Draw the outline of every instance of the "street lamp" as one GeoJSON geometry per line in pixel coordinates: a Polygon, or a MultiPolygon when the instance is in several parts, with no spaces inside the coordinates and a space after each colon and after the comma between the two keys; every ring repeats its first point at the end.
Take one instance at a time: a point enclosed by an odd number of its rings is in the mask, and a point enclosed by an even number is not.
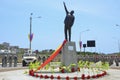
{"type": "Polygon", "coordinates": [[[80,32],[80,42],[79,43],[80,47],[80,51],[81,53],[82,46],[82,42],[81,37],[82,33],[83,33],[91,30],[89,29],[85,30],[80,32]]]}
{"type": "Polygon", "coordinates": [[[120,41],[118,39],[118,44],[119,54],[120,52],[120,41]]]}
{"type": "Polygon", "coordinates": [[[119,23],[118,25],[117,23],[116,26],[120,27],[119,23]]]}
{"type": "MultiPolygon", "coordinates": [[[[120,52],[120,41],[118,39],[118,44],[119,54],[120,52]]],[[[120,29],[120,25],[118,24],[115,25],[118,26],[120,29]]]]}
{"type": "MultiPolygon", "coordinates": [[[[33,13],[31,13],[30,16],[30,30],[29,37],[30,43],[29,48],[31,51],[31,43],[33,38],[32,27],[32,20],[33,18],[32,17],[33,13]]],[[[38,17],[34,17],[37,18],[42,18],[40,16],[38,17]]]]}
{"type": "Polygon", "coordinates": [[[111,37],[116,40],[118,46],[118,50],[120,54],[120,40],[115,37],[111,37]]]}

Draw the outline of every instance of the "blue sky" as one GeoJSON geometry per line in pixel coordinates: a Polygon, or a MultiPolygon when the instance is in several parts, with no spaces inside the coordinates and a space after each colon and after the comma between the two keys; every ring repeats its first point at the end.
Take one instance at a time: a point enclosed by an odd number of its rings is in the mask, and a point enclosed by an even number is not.
{"type": "Polygon", "coordinates": [[[67,7],[69,11],[74,9],[75,13],[75,20],[74,24],[72,28],[72,41],[76,41],[76,45],[77,51],[79,51],[79,47],[78,43],[80,39],[80,34],[82,31],[81,38],[82,42],[85,43],[89,40],[96,40],[96,47],[94,48],[86,48],[86,51],[89,51],[103,53],[101,52],[108,53],[117,52],[119,51],[118,42],[120,45],[120,26],[116,26],[116,24],[120,24],[120,0],[0,0],[0,43],[4,42],[8,42],[12,45],[17,45],[21,47],[25,48],[29,47],[29,43],[28,36],[30,25],[30,13],[33,13],[32,28],[32,32],[34,33],[34,37],[32,43],[32,49],[34,50],[39,49],[37,50],[50,49],[55,49],[61,44],[64,39],[64,26],[63,22],[66,15],[64,9],[63,5],[63,1],[65,2],[67,7]],[[90,31],[82,32],[88,29],[90,29],[90,31]],[[43,17],[41,18],[35,18],[39,16],[43,17]]]}

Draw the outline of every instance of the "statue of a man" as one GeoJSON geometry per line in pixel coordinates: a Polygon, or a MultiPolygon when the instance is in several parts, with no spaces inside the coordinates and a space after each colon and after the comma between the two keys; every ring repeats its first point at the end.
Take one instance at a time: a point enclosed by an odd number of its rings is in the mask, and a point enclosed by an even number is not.
{"type": "Polygon", "coordinates": [[[66,2],[63,2],[66,13],[66,16],[64,22],[64,27],[65,39],[68,40],[67,33],[68,31],[69,37],[69,41],[71,41],[71,29],[74,22],[75,17],[74,17],[73,13],[74,15],[74,11],[73,10],[70,12],[68,11],[66,6],[65,3],[66,2]]]}

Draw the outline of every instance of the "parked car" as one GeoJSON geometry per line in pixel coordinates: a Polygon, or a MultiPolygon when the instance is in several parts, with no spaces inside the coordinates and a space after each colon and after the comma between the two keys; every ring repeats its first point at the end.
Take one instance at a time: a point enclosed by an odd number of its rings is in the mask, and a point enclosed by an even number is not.
{"type": "Polygon", "coordinates": [[[36,53],[34,53],[30,50],[29,49],[27,53],[26,51],[22,57],[22,66],[27,66],[32,62],[33,63],[37,61],[36,53]]]}

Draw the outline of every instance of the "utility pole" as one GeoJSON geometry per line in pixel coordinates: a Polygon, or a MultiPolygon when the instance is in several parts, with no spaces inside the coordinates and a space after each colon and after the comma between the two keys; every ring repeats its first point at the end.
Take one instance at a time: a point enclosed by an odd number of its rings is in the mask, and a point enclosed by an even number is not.
{"type": "Polygon", "coordinates": [[[80,42],[79,43],[80,47],[80,51],[81,53],[82,45],[82,41],[81,37],[82,33],[89,31],[90,31],[90,29],[86,29],[86,30],[80,32],[80,42]]]}
{"type": "Polygon", "coordinates": [[[29,48],[31,51],[31,44],[32,38],[31,40],[32,30],[32,17],[33,13],[31,13],[30,16],[30,32],[29,36],[30,40],[29,48]]]}
{"type": "MultiPolygon", "coordinates": [[[[32,17],[33,13],[31,13],[30,16],[30,28],[29,39],[30,43],[29,41],[29,48],[31,51],[31,45],[33,37],[32,28],[32,20],[33,18],[32,17]]],[[[41,18],[41,16],[37,16],[39,17],[34,17],[37,18],[41,18]]]]}

